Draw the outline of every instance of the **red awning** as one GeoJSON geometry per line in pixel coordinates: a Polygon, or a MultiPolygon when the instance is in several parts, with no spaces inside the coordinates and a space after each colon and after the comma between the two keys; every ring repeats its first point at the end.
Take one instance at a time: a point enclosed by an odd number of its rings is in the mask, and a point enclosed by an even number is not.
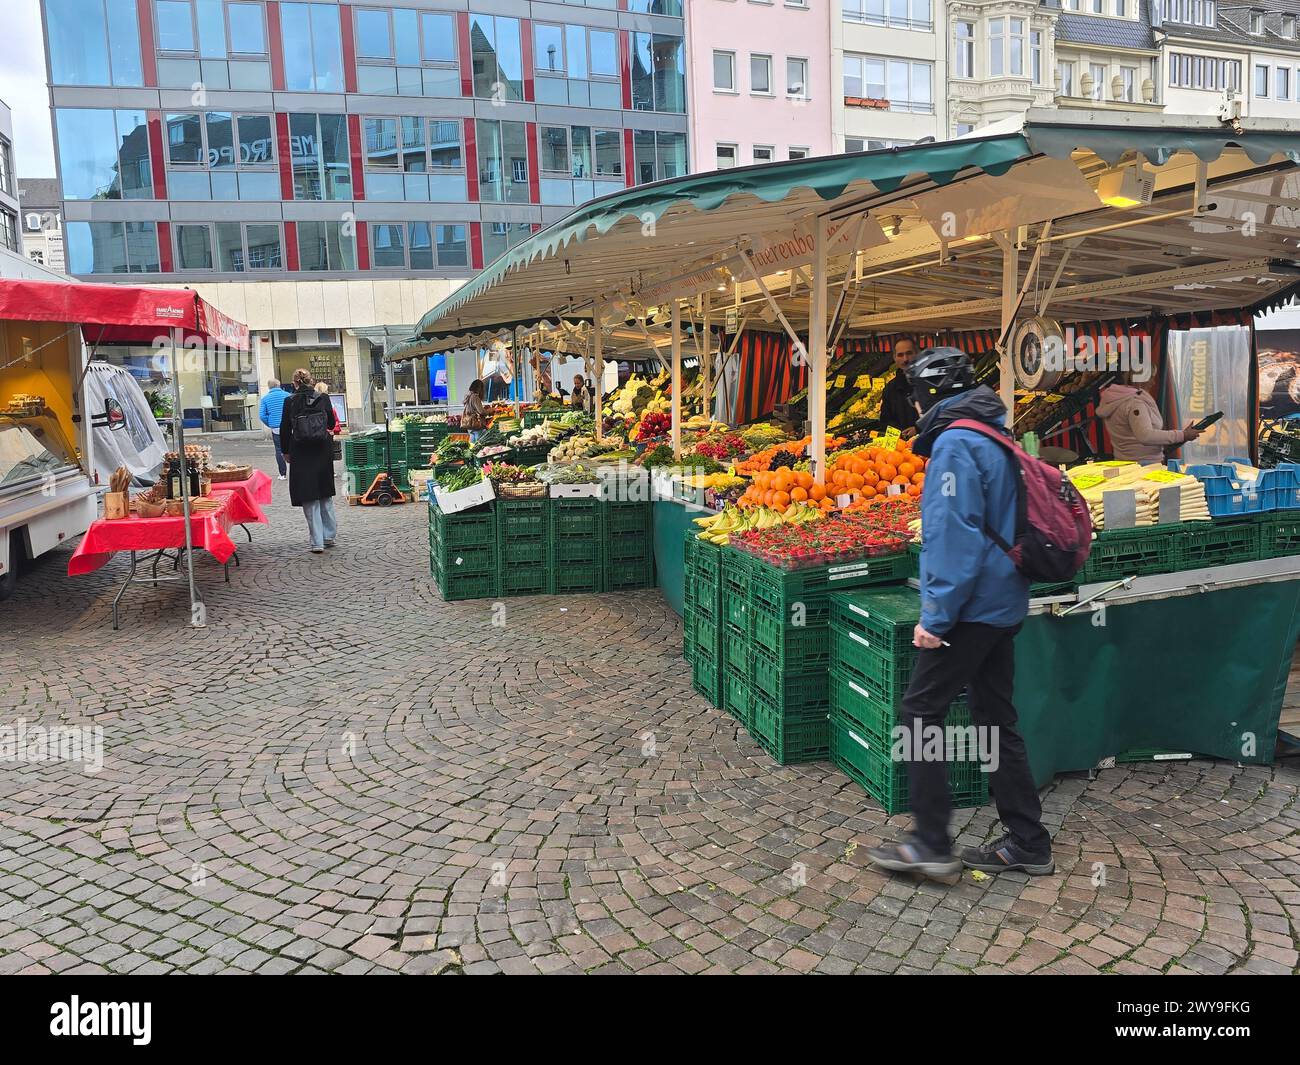
{"type": "Polygon", "coordinates": [[[47,321],[81,325],[87,343],[153,344],[161,337],[170,338],[171,329],[182,329],[185,340],[215,341],[243,351],[249,348],[249,328],[225,315],[189,289],[148,288],[113,284],[84,284],[69,282],[25,280],[0,280],[0,320],[47,321]]]}

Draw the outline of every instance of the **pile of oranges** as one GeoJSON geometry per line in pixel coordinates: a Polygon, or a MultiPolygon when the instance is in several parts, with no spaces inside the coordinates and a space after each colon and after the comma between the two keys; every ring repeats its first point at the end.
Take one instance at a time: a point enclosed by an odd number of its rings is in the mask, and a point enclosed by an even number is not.
{"type": "MultiPolygon", "coordinates": [[[[803,458],[812,442],[811,436],[806,436],[800,440],[783,441],[736,463],[734,467],[736,473],[747,476],[753,476],[758,473],[768,471],[772,461],[778,453],[783,452],[803,458]]],[[[828,437],[826,443],[828,450],[844,444],[844,438],[828,437]]]]}
{"type": "Polygon", "coordinates": [[[925,459],[912,453],[908,442],[902,440],[893,448],[872,446],[838,454],[829,462],[826,482],[828,490],[835,495],[849,494],[855,501],[871,499],[879,495],[887,495],[889,486],[898,485],[906,495],[919,498],[924,482],[925,459]]]}
{"type": "Polygon", "coordinates": [[[766,506],[783,514],[792,503],[805,503],[827,511],[835,509],[834,499],[826,487],[815,483],[810,472],[793,470],[788,467],[781,467],[773,471],[760,471],[755,473],[751,484],[737,501],[739,508],[766,506]]]}

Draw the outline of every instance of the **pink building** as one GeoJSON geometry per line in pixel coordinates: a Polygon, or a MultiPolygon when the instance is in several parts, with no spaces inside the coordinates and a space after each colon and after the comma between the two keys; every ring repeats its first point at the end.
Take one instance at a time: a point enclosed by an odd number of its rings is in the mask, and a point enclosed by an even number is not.
{"type": "Polygon", "coordinates": [[[691,170],[703,171],[832,153],[831,43],[831,6],[828,0],[686,0],[688,113],[691,170]]]}

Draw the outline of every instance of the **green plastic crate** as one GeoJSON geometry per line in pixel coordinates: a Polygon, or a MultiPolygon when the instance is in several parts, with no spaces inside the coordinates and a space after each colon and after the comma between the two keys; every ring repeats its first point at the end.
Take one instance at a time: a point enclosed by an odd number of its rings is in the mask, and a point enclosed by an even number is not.
{"type": "Polygon", "coordinates": [[[378,466],[366,466],[346,469],[347,491],[349,495],[362,495],[367,491],[382,468],[378,466]]]}
{"type": "Polygon", "coordinates": [[[612,592],[647,588],[654,586],[654,564],[652,559],[624,561],[604,561],[604,590],[612,592]]]}
{"type": "Polygon", "coordinates": [[[548,443],[531,447],[514,447],[499,458],[510,464],[525,467],[531,467],[546,463],[553,444],[548,443]]]}
{"type": "Polygon", "coordinates": [[[751,555],[728,546],[721,549],[721,580],[724,590],[729,589],[748,599],[751,583],[751,577],[756,561],[751,555]]]}
{"type": "Polygon", "coordinates": [[[1261,556],[1261,522],[1246,519],[1245,521],[1188,523],[1175,545],[1175,565],[1178,570],[1183,570],[1253,561],[1257,561],[1261,556]]]}
{"type": "Polygon", "coordinates": [[[748,644],[751,629],[750,622],[751,609],[747,596],[724,583],[720,591],[721,603],[721,616],[728,625],[737,632],[743,634],[744,639],[748,644]]]}
{"type": "Polygon", "coordinates": [[[594,543],[599,535],[599,500],[594,498],[549,498],[549,524],[548,535],[555,537],[589,537],[594,543]]]}
{"type": "Polygon", "coordinates": [[[553,414],[557,416],[564,411],[551,411],[529,410],[522,413],[522,427],[525,429],[532,428],[543,423],[549,416],[553,414]]]}
{"type": "Polygon", "coordinates": [[[495,546],[497,539],[496,515],[490,503],[470,510],[449,514],[443,511],[432,501],[429,505],[429,528],[431,537],[447,547],[460,547],[495,546]]]}
{"type": "Polygon", "coordinates": [[[560,567],[578,565],[595,570],[598,576],[601,570],[600,546],[597,540],[578,537],[551,538],[547,544],[547,563],[553,567],[560,567]]]}
{"type": "Polygon", "coordinates": [[[722,661],[721,655],[722,647],[721,637],[722,629],[717,620],[697,612],[694,616],[694,633],[697,647],[718,661],[722,661]]]}
{"type": "Polygon", "coordinates": [[[915,578],[919,579],[920,575],[921,544],[913,542],[908,545],[907,552],[909,567],[909,576],[915,578]]]}
{"type": "Polygon", "coordinates": [[[609,561],[628,562],[643,561],[653,557],[652,537],[645,533],[619,533],[606,535],[601,534],[600,540],[601,544],[602,556],[609,561]]]}
{"type": "Polygon", "coordinates": [[[885,588],[866,592],[852,592],[836,593],[831,597],[830,614],[830,627],[855,632],[866,641],[866,645],[888,655],[907,653],[912,649],[913,630],[920,618],[920,598],[918,592],[910,588],[885,588]]]}
{"type": "Polygon", "coordinates": [[[495,573],[498,567],[498,556],[495,544],[487,545],[453,547],[443,543],[431,543],[430,550],[441,570],[447,573],[461,575],[495,573]]]}
{"type": "Polygon", "coordinates": [[[696,654],[692,663],[692,687],[713,706],[721,708],[722,704],[721,679],[721,672],[718,659],[697,646],[696,654]]]}
{"type": "Polygon", "coordinates": [[[1176,566],[1176,554],[1184,526],[1171,524],[1104,531],[1098,534],[1092,543],[1089,556],[1079,576],[1080,583],[1093,583],[1119,579],[1129,576],[1142,576],[1173,572],[1176,566]]]}
{"type": "Polygon", "coordinates": [[[1194,757],[1193,752],[1183,752],[1157,748],[1138,748],[1120,754],[1115,757],[1116,764],[1127,764],[1160,761],[1171,761],[1188,760],[1194,757]]]}
{"type": "Polygon", "coordinates": [[[582,594],[597,593],[602,590],[602,575],[598,565],[574,567],[562,570],[548,569],[548,594],[582,594]]]}
{"type": "Polygon", "coordinates": [[[1260,551],[1259,558],[1264,559],[1300,555],[1300,513],[1293,511],[1276,511],[1267,513],[1259,523],[1260,551]]]}
{"type": "Polygon", "coordinates": [[[507,566],[503,565],[500,574],[500,595],[507,596],[538,595],[547,594],[549,580],[546,565],[511,564],[507,566]]]}
{"type": "Polygon", "coordinates": [[[496,573],[463,573],[441,567],[436,559],[431,554],[431,572],[437,585],[441,597],[446,601],[491,598],[498,594],[498,581],[496,573]]]}
{"type": "Polygon", "coordinates": [[[805,624],[796,624],[765,609],[750,606],[750,633],[754,647],[760,652],[774,658],[781,668],[802,671],[829,666],[830,646],[828,638],[829,607],[811,613],[815,616],[807,618],[799,617],[805,624]]]}
{"type": "Polygon", "coordinates": [[[358,468],[376,465],[384,458],[381,436],[373,434],[351,435],[342,438],[342,455],[346,468],[358,468]]]}
{"type": "Polygon", "coordinates": [[[724,625],[722,637],[722,655],[725,667],[744,676],[747,684],[752,684],[753,656],[752,644],[747,634],[739,631],[728,623],[724,625]]]}
{"type": "Polygon", "coordinates": [[[727,666],[723,673],[722,709],[728,713],[748,729],[752,722],[752,689],[746,676],[727,666]]]}
{"type": "Polygon", "coordinates": [[[868,645],[868,638],[855,631],[837,627],[830,630],[830,656],[831,668],[842,672],[867,688],[874,696],[888,705],[898,705],[906,692],[916,660],[915,653],[885,654],[868,645]]]}
{"type": "Polygon", "coordinates": [[[601,506],[602,534],[607,537],[625,534],[640,534],[649,538],[652,526],[652,514],[649,501],[606,500],[601,506]]]}
{"type": "Polygon", "coordinates": [[[829,757],[829,726],[825,709],[814,714],[798,717],[782,713],[758,696],[751,698],[751,719],[748,727],[750,734],[779,765],[786,765],[825,760],[829,757]]]}
{"type": "Polygon", "coordinates": [[[509,538],[518,537],[529,539],[546,536],[549,525],[548,519],[550,512],[547,497],[527,498],[502,498],[495,499],[494,507],[498,518],[498,526],[502,536],[509,538]]]}
{"type": "Polygon", "coordinates": [[[513,538],[503,538],[499,544],[499,559],[503,568],[519,565],[527,566],[532,565],[543,567],[548,564],[548,546],[545,540],[540,538],[529,539],[513,538]]]}
{"type": "Polygon", "coordinates": [[[817,710],[824,710],[829,704],[828,671],[824,668],[803,672],[788,671],[776,660],[756,647],[752,650],[751,667],[751,680],[756,696],[786,714],[808,713],[817,710]]]}
{"type": "MultiPolygon", "coordinates": [[[[830,759],[840,771],[860,785],[890,816],[910,810],[907,763],[892,761],[888,748],[875,744],[850,722],[833,713],[828,722],[830,759]]],[[[978,762],[966,760],[950,762],[948,774],[949,785],[954,807],[961,808],[987,805],[989,774],[982,772],[978,762]]]]}
{"type": "MultiPolygon", "coordinates": [[[[893,730],[902,720],[901,699],[887,699],[858,675],[833,667],[829,675],[830,712],[854,724],[855,728],[876,744],[887,745],[891,738],[893,730]]],[[[951,704],[945,724],[965,728],[972,724],[968,701],[964,693],[951,704]]]]}
{"type": "Polygon", "coordinates": [[[750,575],[750,598],[753,603],[783,617],[790,617],[792,607],[798,604],[808,613],[827,609],[830,594],[837,591],[902,580],[908,575],[908,562],[906,554],[901,553],[832,566],[790,571],[786,571],[754,559],[750,575]]]}

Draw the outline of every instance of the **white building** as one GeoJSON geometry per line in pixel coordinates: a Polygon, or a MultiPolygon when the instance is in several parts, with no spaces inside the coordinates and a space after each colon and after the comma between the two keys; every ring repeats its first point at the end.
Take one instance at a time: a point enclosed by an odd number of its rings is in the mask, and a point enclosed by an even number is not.
{"type": "Polygon", "coordinates": [[[57,271],[63,271],[66,264],[63,239],[61,199],[57,181],[52,178],[27,179],[20,177],[18,185],[21,214],[22,253],[34,262],[47,266],[57,271]]]}
{"type": "Polygon", "coordinates": [[[14,167],[12,120],[11,112],[7,104],[0,100],[0,249],[16,253],[22,252],[19,224],[19,205],[17,179],[14,167]]]}

